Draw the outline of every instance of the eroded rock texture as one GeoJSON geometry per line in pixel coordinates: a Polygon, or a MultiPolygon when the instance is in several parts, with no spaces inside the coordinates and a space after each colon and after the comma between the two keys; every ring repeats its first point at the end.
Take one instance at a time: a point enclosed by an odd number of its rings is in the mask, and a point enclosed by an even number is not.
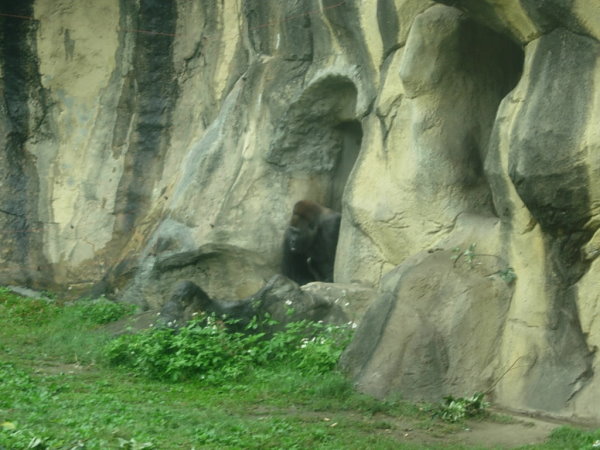
{"type": "Polygon", "coordinates": [[[208,314],[235,321],[228,326],[241,331],[248,331],[248,327],[253,321],[260,331],[269,332],[284,330],[287,324],[303,321],[319,322],[339,325],[349,322],[342,306],[320,295],[314,295],[283,275],[275,275],[262,289],[248,298],[226,301],[210,299],[204,291],[194,283],[186,280],[176,283],[168,301],[163,305],[158,316],[158,323],[171,327],[180,327],[199,315],[208,314]]]}
{"type": "Polygon", "coordinates": [[[343,212],[335,269],[335,283],[367,286],[318,288],[361,314],[368,296],[374,299],[343,361],[360,388],[379,396],[398,393],[414,399],[491,389],[496,402],[513,408],[600,420],[600,365],[596,353],[600,338],[600,4],[595,0],[500,1],[490,0],[226,0],[157,0],[80,2],[73,0],[0,0],[0,149],[0,234],[0,282],[74,293],[104,293],[154,309],[162,307],[179,281],[191,280],[217,301],[247,298],[263,288],[279,267],[282,237],[293,204],[304,197],[343,212]]]}

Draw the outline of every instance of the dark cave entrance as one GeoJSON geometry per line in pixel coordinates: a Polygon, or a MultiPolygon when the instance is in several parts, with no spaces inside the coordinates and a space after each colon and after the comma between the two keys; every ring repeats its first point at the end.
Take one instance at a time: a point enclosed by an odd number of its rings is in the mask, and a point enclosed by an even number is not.
{"type": "MultiPolygon", "coordinates": [[[[495,186],[490,185],[491,181],[489,177],[490,163],[488,153],[499,147],[499,137],[495,128],[502,103],[517,86],[522,76],[524,61],[524,52],[521,46],[514,41],[510,37],[495,30],[465,14],[460,22],[456,32],[457,74],[458,81],[467,87],[470,106],[464,109],[470,112],[465,117],[467,124],[463,142],[465,167],[467,176],[465,186],[478,183],[478,179],[489,186],[493,193],[495,186]]],[[[494,167],[500,167],[498,162],[494,167]]]]}
{"type": "Polygon", "coordinates": [[[493,152],[501,143],[497,132],[503,103],[518,84],[523,70],[524,54],[522,48],[509,38],[474,20],[456,9],[436,4],[418,15],[412,24],[400,65],[400,73],[406,102],[411,104],[411,144],[418,173],[414,178],[415,189],[433,200],[439,199],[442,191],[452,206],[448,208],[450,217],[460,211],[486,215],[497,214],[497,207],[494,203],[501,164],[493,159],[498,156],[493,152]]]}
{"type": "MultiPolygon", "coordinates": [[[[342,214],[344,193],[360,151],[363,135],[361,123],[357,116],[356,110],[358,92],[354,84],[349,78],[337,75],[326,77],[317,81],[303,91],[284,113],[275,130],[274,138],[265,160],[285,173],[288,190],[287,194],[293,203],[303,199],[316,202],[342,214]]],[[[282,266],[282,273],[301,285],[311,281],[333,281],[337,240],[340,227],[340,215],[328,212],[319,216],[318,231],[310,241],[305,240],[298,252],[298,246],[291,244],[295,232],[288,228],[284,240],[282,266]]]]}
{"type": "MultiPolygon", "coordinates": [[[[337,211],[342,212],[342,201],[344,190],[360,151],[363,133],[361,124],[356,115],[357,89],[352,81],[343,76],[331,76],[318,81],[304,91],[296,102],[292,103],[277,126],[272,144],[267,157],[267,161],[289,173],[290,177],[307,179],[311,185],[306,187],[308,199],[316,201],[337,211]]],[[[291,196],[301,195],[292,191],[291,196]]]]}
{"type": "Polygon", "coordinates": [[[328,205],[333,209],[337,211],[342,211],[342,202],[343,194],[351,172],[358,157],[360,150],[363,136],[362,127],[358,120],[354,120],[341,123],[334,127],[334,131],[340,135],[339,139],[341,147],[333,170],[331,183],[327,201],[328,205]]]}

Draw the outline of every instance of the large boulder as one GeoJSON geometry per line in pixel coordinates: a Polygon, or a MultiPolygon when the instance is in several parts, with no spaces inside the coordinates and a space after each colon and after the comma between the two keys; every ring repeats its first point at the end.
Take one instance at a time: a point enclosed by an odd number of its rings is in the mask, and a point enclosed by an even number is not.
{"type": "Polygon", "coordinates": [[[208,244],[189,251],[166,250],[169,247],[160,247],[164,241],[159,239],[150,248],[152,254],[145,258],[142,266],[138,268],[120,293],[120,299],[151,309],[160,308],[170,297],[176,283],[182,280],[188,280],[202,287],[210,298],[221,300],[248,297],[263,287],[273,274],[273,270],[260,256],[242,248],[224,244],[208,244]]]}
{"type": "Polygon", "coordinates": [[[281,275],[275,275],[261,290],[246,298],[227,301],[223,300],[211,299],[203,289],[191,281],[185,280],[177,282],[169,299],[162,307],[159,312],[157,322],[172,327],[182,326],[197,316],[215,315],[217,317],[234,320],[236,328],[244,329],[252,322],[257,320],[259,325],[271,331],[284,329],[286,324],[294,322],[305,321],[339,324],[347,323],[348,319],[341,306],[332,301],[304,291],[293,281],[281,275]],[[272,320],[273,324],[269,325],[272,320]]]}
{"type": "Polygon", "coordinates": [[[386,275],[376,301],[370,307],[360,325],[351,344],[342,357],[341,365],[362,391],[381,398],[392,395],[418,400],[436,401],[446,395],[465,395],[479,391],[486,391],[493,386],[499,363],[498,352],[513,295],[514,275],[505,261],[497,257],[478,253],[473,249],[440,249],[420,253],[410,258],[386,275]]]}
{"type": "Polygon", "coordinates": [[[354,327],[360,322],[370,304],[374,301],[378,291],[370,287],[358,284],[346,283],[335,283],[313,282],[300,287],[302,291],[325,302],[337,305],[351,321],[354,327]]]}

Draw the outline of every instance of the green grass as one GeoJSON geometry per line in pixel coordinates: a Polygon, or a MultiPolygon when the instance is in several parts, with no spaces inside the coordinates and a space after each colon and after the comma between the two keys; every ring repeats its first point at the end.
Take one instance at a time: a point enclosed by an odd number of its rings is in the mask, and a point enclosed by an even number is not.
{"type": "MultiPolygon", "coordinates": [[[[218,327],[210,332],[188,330],[175,333],[168,331],[147,331],[132,337],[114,339],[103,331],[102,324],[132,311],[104,300],[65,304],[20,298],[0,288],[0,449],[119,449],[201,449],[392,449],[437,448],[463,427],[459,424],[448,424],[432,417],[430,408],[401,401],[380,401],[356,393],[349,382],[334,370],[330,360],[338,355],[345,338],[339,338],[338,330],[324,327],[309,336],[303,327],[293,327],[274,339],[245,342],[243,336],[229,334],[218,327]],[[218,369],[193,359],[192,343],[200,340],[203,360],[225,351],[232,359],[218,361],[233,369],[219,377],[218,369]],[[173,367],[164,363],[166,357],[181,361],[173,367]],[[135,352],[134,358],[123,358],[126,351],[135,352]],[[153,360],[149,367],[141,362],[145,359],[153,360]],[[172,374],[183,367],[178,377],[172,374]]],[[[599,435],[568,428],[558,430],[545,448],[590,448],[599,435]]]]}
{"type": "MultiPolygon", "coordinates": [[[[0,444],[10,448],[23,448],[35,437],[55,448],[74,445],[78,442],[85,442],[86,448],[118,448],[119,442],[126,441],[142,443],[151,442],[155,448],[185,448],[207,446],[242,448],[304,448],[332,442],[351,445],[356,430],[342,440],[339,431],[353,426],[353,420],[347,414],[324,421],[329,413],[307,413],[303,410],[313,394],[308,386],[298,386],[293,403],[282,406],[277,391],[265,385],[207,387],[192,383],[168,384],[150,381],[104,370],[82,371],[74,374],[32,375],[8,365],[2,365],[0,373],[15,381],[2,388],[1,410],[16,427],[14,431],[5,431],[5,441],[0,437],[0,444]],[[290,407],[297,408],[300,412],[289,413],[290,407]],[[337,421],[339,428],[329,426],[337,421]]],[[[393,448],[392,442],[387,444],[376,437],[366,439],[361,437],[363,443],[384,444],[384,448],[393,448]]]]}
{"type": "MultiPolygon", "coordinates": [[[[553,431],[547,443],[543,447],[544,449],[553,450],[564,450],[568,449],[579,450],[591,450],[600,448],[600,429],[594,431],[592,430],[582,430],[567,426],[561,426],[553,431]]],[[[522,449],[530,449],[541,448],[535,446],[526,446],[522,449]]]]}

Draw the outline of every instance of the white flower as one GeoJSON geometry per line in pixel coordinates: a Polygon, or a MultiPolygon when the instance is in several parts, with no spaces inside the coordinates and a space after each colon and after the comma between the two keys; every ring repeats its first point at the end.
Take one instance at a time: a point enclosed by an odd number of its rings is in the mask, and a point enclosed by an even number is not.
{"type": "Polygon", "coordinates": [[[596,440],[592,445],[592,448],[600,448],[600,440],[596,440]]]}
{"type": "Polygon", "coordinates": [[[344,306],[347,307],[351,304],[349,302],[345,302],[344,306]]]}
{"type": "Polygon", "coordinates": [[[291,306],[292,305],[292,301],[290,300],[286,300],[285,303],[287,306],[291,306]]]}

